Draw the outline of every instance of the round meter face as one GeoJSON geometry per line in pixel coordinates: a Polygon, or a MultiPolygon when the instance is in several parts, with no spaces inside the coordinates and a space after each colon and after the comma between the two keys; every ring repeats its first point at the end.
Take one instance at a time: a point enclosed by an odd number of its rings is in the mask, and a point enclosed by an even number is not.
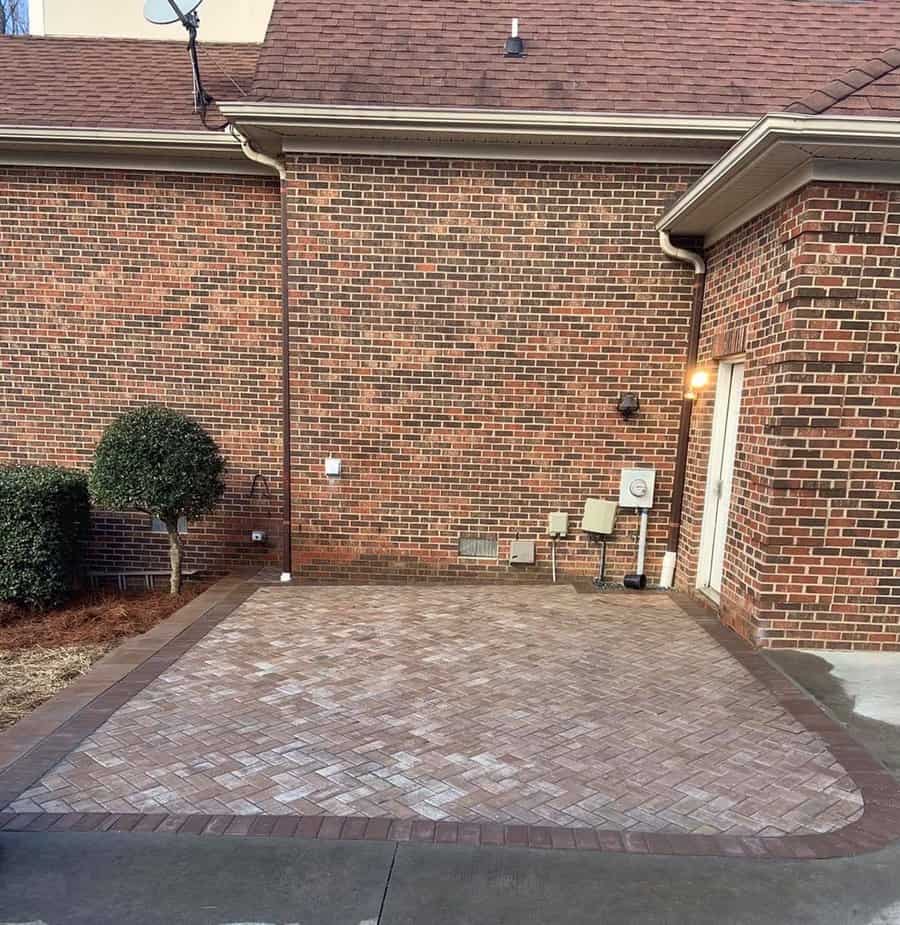
{"type": "Polygon", "coordinates": [[[629,489],[630,493],[637,498],[641,498],[647,495],[648,489],[647,483],[644,479],[638,478],[630,482],[629,489]]]}

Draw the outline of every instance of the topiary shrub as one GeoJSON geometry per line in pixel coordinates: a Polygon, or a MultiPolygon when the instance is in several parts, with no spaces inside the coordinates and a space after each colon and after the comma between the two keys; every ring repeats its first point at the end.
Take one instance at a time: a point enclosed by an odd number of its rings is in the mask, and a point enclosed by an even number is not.
{"type": "Polygon", "coordinates": [[[170,544],[171,592],[176,595],[180,590],[183,544],[177,528],[179,517],[193,519],[212,511],[224,493],[225,463],[217,445],[201,426],[176,411],[160,406],[147,406],[124,413],[106,429],[97,447],[89,479],[91,495],[97,503],[115,509],[141,511],[158,518],[165,524],[170,544]]]}
{"type": "Polygon", "coordinates": [[[71,594],[83,560],[90,520],[90,507],[86,475],[82,473],[51,466],[0,466],[0,600],[36,607],[49,607],[64,602],[71,594]]]}

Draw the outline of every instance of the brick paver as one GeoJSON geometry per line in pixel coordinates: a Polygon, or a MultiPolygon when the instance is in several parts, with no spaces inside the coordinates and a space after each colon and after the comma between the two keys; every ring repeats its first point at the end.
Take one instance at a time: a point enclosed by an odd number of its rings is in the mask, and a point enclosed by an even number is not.
{"type": "MultiPolygon", "coordinates": [[[[262,587],[8,808],[11,812],[322,815],[326,817],[390,818],[615,829],[639,832],[781,836],[835,831],[862,814],[862,795],[820,737],[785,712],[771,692],[664,595],[579,595],[567,586],[262,587]]],[[[430,833],[441,842],[464,838],[464,826],[443,826],[430,833]]]]}

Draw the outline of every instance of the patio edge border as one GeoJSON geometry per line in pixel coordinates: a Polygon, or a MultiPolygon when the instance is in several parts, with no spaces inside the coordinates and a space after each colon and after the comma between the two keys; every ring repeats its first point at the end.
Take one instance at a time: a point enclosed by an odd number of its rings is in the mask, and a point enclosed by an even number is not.
{"type": "MultiPolygon", "coordinates": [[[[211,836],[277,837],[351,841],[382,841],[617,852],[622,853],[804,860],[851,856],[875,851],[900,838],[900,786],[880,763],[806,692],[775,668],[764,655],[719,622],[714,612],[697,600],[675,592],[671,600],[772,693],[780,705],[806,729],[819,735],[863,794],[863,816],[841,829],[830,833],[776,837],[760,836],[674,834],[492,823],[333,816],[100,813],[0,813],[0,832],[149,832],[211,836]]],[[[230,576],[204,592],[149,633],[121,645],[73,685],[0,736],[0,810],[10,804],[103,723],[116,710],[156,678],[261,587],[241,576],[230,576]]]]}

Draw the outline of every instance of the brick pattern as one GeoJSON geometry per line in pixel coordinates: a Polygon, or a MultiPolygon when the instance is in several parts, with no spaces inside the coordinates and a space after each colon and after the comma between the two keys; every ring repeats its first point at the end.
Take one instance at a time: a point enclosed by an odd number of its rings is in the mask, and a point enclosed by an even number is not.
{"type": "MultiPolygon", "coordinates": [[[[722,600],[722,617],[743,635],[761,645],[879,649],[900,649],[900,579],[896,569],[900,519],[898,476],[900,456],[900,312],[896,294],[900,272],[900,216],[896,187],[813,183],[719,243],[711,252],[702,358],[709,358],[722,329],[746,327],[745,385],[722,600]]],[[[712,399],[700,401],[693,436],[696,453],[691,470],[683,551],[689,567],[681,578],[685,585],[694,569],[712,399]]]]}
{"type": "Polygon", "coordinates": [[[807,730],[780,707],[768,690],[664,596],[579,595],[569,588],[374,587],[261,588],[9,807],[18,813],[287,814],[594,828],[639,832],[781,836],[831,832],[844,827],[862,812],[861,794],[818,734],[807,730]]]}
{"type": "MultiPolygon", "coordinates": [[[[218,514],[190,527],[186,550],[188,566],[218,573],[270,557],[277,544],[279,339],[278,186],[267,180],[173,174],[112,172],[69,169],[0,168],[0,357],[0,462],[59,464],[86,468],[103,428],[119,411],[154,400],[183,410],[201,422],[221,445],[229,463],[227,494],[218,514]],[[253,528],[266,529],[273,540],[267,549],[254,548],[248,535],[253,528]],[[255,474],[267,476],[271,495],[259,484],[253,498],[249,495],[255,474]]],[[[167,567],[166,536],[151,535],[147,516],[96,512],[91,557],[93,567],[167,567]]]]}
{"type": "MultiPolygon", "coordinates": [[[[620,469],[644,464],[657,468],[657,504],[650,522],[647,574],[658,576],[665,542],[692,281],[689,270],[661,254],[654,225],[661,209],[700,174],[695,168],[398,158],[292,157],[290,183],[294,374],[295,507],[300,521],[296,565],[306,578],[510,577],[547,579],[549,569],[548,512],[569,512],[572,536],[558,545],[562,573],[589,576],[597,569],[597,553],[577,530],[586,497],[617,497],[620,469]],[[499,560],[460,559],[456,552],[460,535],[497,535],[499,560]],[[517,536],[538,541],[535,567],[508,567],[509,541],[517,536]],[[615,410],[620,395],[630,389],[640,395],[641,413],[625,423],[615,410]],[[344,476],[331,482],[324,477],[323,460],[333,453],[344,460],[344,476]]],[[[636,514],[623,510],[609,551],[608,576],[617,580],[634,569],[636,514]]]]}

